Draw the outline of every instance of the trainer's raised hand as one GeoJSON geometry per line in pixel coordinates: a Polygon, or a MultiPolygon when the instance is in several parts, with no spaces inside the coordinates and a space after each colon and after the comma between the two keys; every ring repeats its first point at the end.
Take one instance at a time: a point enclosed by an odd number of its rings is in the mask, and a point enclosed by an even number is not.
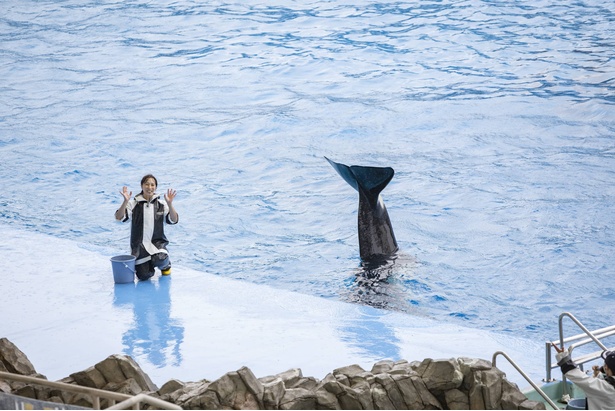
{"type": "Polygon", "coordinates": [[[132,197],[132,193],[131,191],[129,192],[127,187],[125,185],[120,192],[124,199],[124,200],[120,207],[115,213],[115,218],[119,221],[120,221],[124,218],[126,213],[126,209],[131,197],[132,197]]]}
{"type": "Polygon", "coordinates": [[[168,189],[166,194],[164,196],[169,208],[169,216],[171,220],[173,223],[177,223],[179,218],[178,214],[173,205],[173,201],[177,193],[176,191],[172,189],[168,189]]]}
{"type": "Polygon", "coordinates": [[[129,201],[132,196],[132,191],[129,192],[127,187],[125,185],[122,189],[122,191],[120,192],[124,198],[124,199],[126,202],[129,201]]]}
{"type": "Polygon", "coordinates": [[[173,201],[175,197],[177,192],[176,191],[172,189],[168,189],[167,192],[164,197],[165,197],[166,202],[170,205],[173,201]]]}

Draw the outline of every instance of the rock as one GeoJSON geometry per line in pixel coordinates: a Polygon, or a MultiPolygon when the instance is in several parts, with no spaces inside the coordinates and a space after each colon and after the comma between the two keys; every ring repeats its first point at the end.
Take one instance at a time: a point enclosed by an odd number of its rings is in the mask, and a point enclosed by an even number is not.
{"type": "Polygon", "coordinates": [[[308,390],[301,388],[292,388],[286,390],[284,396],[280,402],[280,410],[312,410],[316,408],[316,395],[312,392],[308,390]]]}
{"type": "Polygon", "coordinates": [[[374,383],[371,388],[371,393],[374,406],[374,409],[379,410],[388,410],[399,409],[392,402],[389,398],[387,393],[384,387],[378,383],[374,383]]]}
{"type": "Polygon", "coordinates": [[[411,363],[411,365],[412,369],[420,376],[422,376],[425,371],[428,367],[433,361],[433,359],[427,358],[420,362],[415,361],[411,363]]]}
{"type": "MultiPolygon", "coordinates": [[[[369,385],[367,385],[367,390],[356,390],[339,382],[333,374],[328,374],[320,383],[316,390],[316,392],[323,390],[331,394],[337,398],[341,409],[365,409],[362,403],[371,403],[372,401],[369,385]],[[358,399],[362,396],[366,396],[369,398],[358,399]]],[[[344,376],[347,381],[348,377],[344,376]]]]}
{"type": "Polygon", "coordinates": [[[270,382],[263,384],[264,389],[263,398],[264,409],[278,409],[285,392],[285,387],[284,383],[280,378],[276,378],[276,379],[270,382]]]}
{"type": "Polygon", "coordinates": [[[481,377],[476,373],[472,373],[467,380],[467,384],[468,396],[470,404],[470,409],[475,410],[485,410],[485,402],[483,396],[481,377]]]}
{"type": "Polygon", "coordinates": [[[415,374],[417,374],[416,373],[412,367],[408,362],[401,362],[395,364],[392,369],[388,371],[388,374],[408,375],[415,374]]]}
{"type": "Polygon", "coordinates": [[[72,398],[70,403],[69,404],[87,408],[93,408],[92,398],[88,395],[78,393],[80,394],[75,394],[72,398]]]}
{"type": "Polygon", "coordinates": [[[175,379],[171,379],[161,387],[158,391],[158,395],[162,397],[166,395],[168,395],[185,387],[185,384],[179,380],[175,379]]]}
{"type": "Polygon", "coordinates": [[[372,375],[372,378],[371,378],[363,382],[354,383],[351,389],[347,390],[347,394],[353,399],[358,400],[361,405],[361,408],[366,410],[370,409],[374,409],[374,405],[371,390],[372,385],[375,384],[375,379],[372,375]],[[367,382],[369,380],[372,382],[367,382]]]}
{"type": "MultiPolygon", "coordinates": [[[[122,387],[125,381],[132,380],[131,385],[134,383],[139,387],[138,393],[144,391],[153,392],[157,391],[158,387],[152,382],[150,378],[130,356],[116,354],[108,357],[104,360],[82,371],[76,372],[69,376],[75,384],[83,386],[101,389],[105,389],[111,391],[115,391],[115,387],[122,387]]],[[[134,386],[129,389],[135,391],[134,386]]]]}
{"type": "Polygon", "coordinates": [[[51,396],[51,391],[54,390],[50,387],[43,386],[39,385],[35,385],[36,395],[38,400],[44,401],[48,401],[51,396]]]}
{"type": "Polygon", "coordinates": [[[518,408],[520,410],[546,410],[546,407],[544,403],[540,402],[534,401],[527,399],[527,400],[521,403],[518,408]]]}
{"type": "MultiPolygon", "coordinates": [[[[72,400],[75,396],[76,394],[75,393],[71,393],[60,389],[52,389],[50,392],[50,396],[56,396],[62,399],[62,402],[66,404],[72,404],[72,400]]],[[[74,380],[70,377],[66,377],[57,381],[63,383],[68,384],[75,384],[74,380]]]]}
{"type": "Polygon", "coordinates": [[[479,359],[464,357],[459,357],[458,361],[460,368],[464,376],[470,373],[475,371],[488,370],[492,368],[491,362],[483,359],[479,359]]]}
{"type": "Polygon", "coordinates": [[[63,402],[61,398],[57,396],[53,396],[49,398],[48,401],[51,402],[62,404],[63,404],[63,402]]]}
{"type": "Polygon", "coordinates": [[[12,390],[8,383],[2,380],[0,380],[0,392],[6,393],[10,393],[12,390]]]}
{"type": "Polygon", "coordinates": [[[373,384],[375,382],[375,378],[373,374],[370,372],[363,372],[365,373],[358,374],[350,378],[350,386],[354,388],[355,386],[360,385],[367,384],[368,386],[373,384]]]}
{"type": "MultiPolygon", "coordinates": [[[[9,393],[12,391],[11,385],[6,381],[2,380],[0,380],[0,392],[9,393]]],[[[0,358],[0,372],[8,372],[5,365],[4,364],[0,358]]]]}
{"type": "Polygon", "coordinates": [[[444,396],[445,397],[446,407],[451,410],[465,410],[469,409],[469,402],[468,395],[462,391],[457,389],[453,389],[446,392],[444,396]]]}
{"type": "MultiPolygon", "coordinates": [[[[132,396],[139,394],[144,391],[134,378],[130,378],[120,383],[115,383],[111,382],[103,387],[104,390],[132,396]]],[[[101,408],[109,408],[112,404],[109,399],[101,398],[100,403],[101,408]]]]}
{"type": "Polygon", "coordinates": [[[371,373],[375,375],[376,374],[385,373],[383,372],[388,372],[392,369],[395,364],[395,362],[391,360],[382,360],[375,363],[372,368],[371,373]]]}
{"type": "Polygon", "coordinates": [[[443,409],[441,404],[434,394],[430,392],[425,383],[420,377],[416,376],[411,376],[410,378],[420,398],[423,405],[422,409],[443,409]]]}
{"type": "Polygon", "coordinates": [[[209,384],[207,390],[212,391],[216,393],[220,403],[222,406],[233,407],[239,391],[241,391],[238,395],[242,396],[246,389],[245,386],[236,372],[230,372],[209,384]],[[238,386],[238,382],[241,384],[238,386]]]}
{"type": "Polygon", "coordinates": [[[261,382],[257,380],[251,371],[248,368],[244,367],[236,372],[230,372],[211,383],[207,389],[216,393],[221,406],[228,407],[235,409],[258,409],[262,407],[263,403],[264,388],[261,382]]]}
{"type": "Polygon", "coordinates": [[[107,383],[107,382],[101,372],[97,370],[93,365],[85,370],[70,374],[70,376],[77,385],[79,385],[93,388],[102,389],[107,383]]]}
{"type": "Polygon", "coordinates": [[[214,410],[221,409],[220,402],[217,393],[209,389],[210,383],[206,380],[194,383],[188,383],[183,389],[179,390],[180,394],[175,401],[171,401],[185,409],[194,409],[198,410],[209,409],[214,410]]]}
{"type": "Polygon", "coordinates": [[[352,378],[352,377],[366,372],[363,368],[358,365],[354,364],[349,366],[338,368],[334,370],[333,371],[333,375],[337,377],[338,375],[342,375],[348,377],[348,379],[352,378]]]}
{"type": "Polygon", "coordinates": [[[6,371],[12,373],[29,376],[36,375],[37,373],[34,367],[25,354],[10,341],[6,338],[0,338],[0,361],[3,365],[6,371]]]}
{"type": "Polygon", "coordinates": [[[16,395],[33,399],[37,399],[36,391],[34,387],[30,385],[25,385],[13,391],[12,394],[16,395]]]}
{"type": "Polygon", "coordinates": [[[518,389],[517,385],[505,379],[502,379],[502,386],[501,403],[502,409],[518,409],[527,399],[523,393],[518,389]]]}
{"type": "MultiPolygon", "coordinates": [[[[250,369],[246,367],[241,367],[237,372],[243,382],[248,389],[249,393],[253,395],[256,400],[259,407],[262,407],[263,403],[264,388],[263,385],[256,377],[250,369]]],[[[301,370],[298,371],[301,372],[301,370]]]]}
{"type": "MultiPolygon", "coordinates": [[[[439,360],[426,359],[420,362],[382,360],[375,364],[370,372],[355,364],[335,369],[321,381],[313,377],[304,377],[298,367],[279,374],[258,379],[247,366],[226,374],[212,382],[205,380],[185,383],[174,379],[167,382],[159,390],[131,357],[122,355],[112,355],[93,366],[64,378],[60,382],[104,389],[129,395],[144,393],[158,397],[187,409],[358,409],[442,409],[444,405],[448,409],[545,409],[544,404],[527,400],[516,385],[506,380],[505,374],[485,360],[466,358],[439,360]]],[[[91,399],[88,395],[68,393],[64,391],[17,382],[12,385],[0,380],[0,392],[9,392],[35,399],[92,408],[91,399]]],[[[33,376],[38,375],[25,356],[6,338],[0,341],[0,370],[18,369],[33,376]]],[[[108,405],[106,399],[101,399],[101,406],[108,405]]]]}
{"type": "Polygon", "coordinates": [[[319,382],[320,381],[313,377],[303,377],[296,383],[291,387],[289,388],[304,388],[312,391],[318,386],[319,382]]]}
{"type": "Polygon", "coordinates": [[[144,391],[137,381],[133,377],[125,380],[120,383],[115,383],[111,382],[104,386],[104,390],[133,396],[139,394],[144,391]]]}
{"type": "Polygon", "coordinates": [[[301,369],[297,368],[293,368],[282,373],[276,375],[275,377],[280,378],[284,383],[287,388],[293,387],[303,376],[301,369]]]}
{"type": "Polygon", "coordinates": [[[460,369],[459,364],[456,359],[449,359],[447,360],[443,360],[431,361],[424,367],[423,371],[420,375],[428,389],[437,393],[441,393],[453,389],[460,388],[463,381],[463,374],[460,369]]]}
{"type": "Polygon", "coordinates": [[[351,389],[349,391],[344,391],[341,395],[337,396],[339,403],[341,409],[348,410],[374,409],[373,404],[371,408],[366,408],[362,405],[367,402],[374,404],[373,401],[371,391],[372,390],[368,391],[369,400],[365,399],[361,400],[359,398],[359,393],[351,389]]]}
{"type": "Polygon", "coordinates": [[[494,368],[489,370],[477,371],[476,373],[480,378],[483,394],[484,404],[487,409],[501,409],[502,387],[502,379],[504,376],[502,372],[494,368]]]}
{"type": "Polygon", "coordinates": [[[413,382],[409,375],[392,375],[392,379],[395,381],[404,401],[408,409],[423,409],[423,402],[420,395],[413,382]]]}
{"type": "Polygon", "coordinates": [[[316,396],[316,409],[325,410],[334,410],[341,409],[338,400],[336,396],[327,391],[321,388],[314,391],[316,396]]]}
{"type": "Polygon", "coordinates": [[[186,405],[191,401],[191,400],[204,394],[209,386],[210,382],[207,380],[201,380],[201,381],[185,383],[183,387],[169,394],[165,395],[169,401],[178,405],[184,408],[191,408],[186,405]]]}
{"type": "Polygon", "coordinates": [[[158,387],[154,384],[150,378],[141,368],[130,356],[124,355],[114,355],[115,358],[119,365],[122,372],[127,379],[132,378],[136,381],[143,391],[157,391],[158,387]]]}
{"type": "Polygon", "coordinates": [[[388,397],[393,406],[393,409],[405,409],[406,405],[403,399],[403,397],[397,385],[393,379],[389,374],[382,373],[375,376],[376,383],[381,385],[385,390],[388,397]]]}
{"type": "Polygon", "coordinates": [[[117,360],[117,355],[111,355],[104,360],[98,363],[94,366],[103,376],[107,383],[119,383],[123,382],[126,378],[117,360]]]}
{"type": "Polygon", "coordinates": [[[331,374],[327,374],[324,379],[320,382],[319,387],[323,387],[327,391],[331,393],[336,396],[338,396],[343,393],[345,389],[335,377],[331,374]]]}
{"type": "Polygon", "coordinates": [[[335,374],[334,377],[340,384],[344,386],[349,387],[351,386],[351,381],[349,377],[347,375],[343,374],[335,374]]]}

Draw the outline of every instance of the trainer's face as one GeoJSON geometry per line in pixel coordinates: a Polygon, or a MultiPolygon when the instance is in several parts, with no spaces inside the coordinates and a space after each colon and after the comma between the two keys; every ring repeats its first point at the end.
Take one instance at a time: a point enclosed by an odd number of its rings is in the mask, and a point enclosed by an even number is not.
{"type": "Polygon", "coordinates": [[[148,178],[142,185],[142,189],[144,197],[149,200],[154,194],[156,190],[156,183],[154,179],[150,178],[148,178]]]}

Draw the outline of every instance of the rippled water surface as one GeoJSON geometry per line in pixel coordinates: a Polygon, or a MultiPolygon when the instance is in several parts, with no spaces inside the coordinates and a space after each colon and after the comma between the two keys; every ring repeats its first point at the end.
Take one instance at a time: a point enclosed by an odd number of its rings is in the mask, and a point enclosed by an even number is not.
{"type": "Polygon", "coordinates": [[[615,3],[594,0],[566,3],[543,1],[267,1],[57,1],[3,0],[0,6],[0,225],[70,239],[87,249],[111,256],[128,250],[129,226],[113,221],[123,184],[137,193],[141,177],[151,171],[158,177],[160,191],[175,187],[181,224],[167,229],[173,263],[219,275],[338,300],[355,302],[496,332],[509,332],[540,340],[556,336],[557,315],[568,310],[592,328],[613,324],[615,197],[615,3]],[[400,248],[398,259],[373,282],[360,267],[357,232],[357,193],[335,173],[323,156],[342,163],[394,167],[396,175],[383,194],[400,248]]]}

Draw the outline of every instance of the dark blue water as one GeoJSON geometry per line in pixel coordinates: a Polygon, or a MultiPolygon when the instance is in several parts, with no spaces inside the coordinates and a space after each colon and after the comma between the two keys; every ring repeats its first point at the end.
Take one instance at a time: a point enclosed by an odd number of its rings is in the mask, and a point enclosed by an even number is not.
{"type": "Polygon", "coordinates": [[[152,171],[158,178],[160,191],[176,188],[180,224],[167,230],[174,265],[328,298],[384,308],[456,324],[539,339],[555,338],[558,314],[569,310],[590,328],[613,324],[615,252],[614,177],[615,159],[615,2],[432,1],[410,2],[341,1],[203,2],[187,1],[4,1],[0,5],[0,225],[69,239],[87,249],[111,256],[128,250],[129,227],[113,221],[123,184],[137,193],[141,176],[152,171]],[[401,248],[397,261],[381,275],[385,281],[367,281],[360,266],[356,221],[358,196],[324,160],[324,155],[341,163],[393,167],[397,174],[382,194],[401,248]]]}

